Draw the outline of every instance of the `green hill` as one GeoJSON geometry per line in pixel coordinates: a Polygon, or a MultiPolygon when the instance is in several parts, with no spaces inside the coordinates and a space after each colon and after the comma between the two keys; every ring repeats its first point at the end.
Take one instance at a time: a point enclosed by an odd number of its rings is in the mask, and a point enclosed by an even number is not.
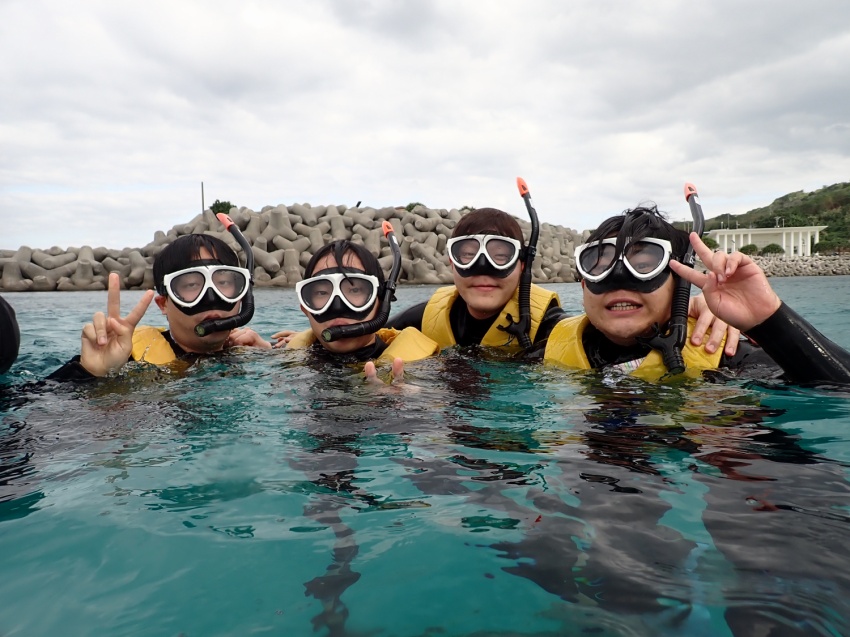
{"type": "Polygon", "coordinates": [[[820,235],[820,243],[814,247],[815,251],[850,251],[850,182],[827,186],[809,193],[801,191],[793,192],[778,198],[768,206],[751,210],[741,215],[723,215],[705,220],[705,231],[727,227],[773,227],[778,225],[791,226],[824,225],[829,226],[820,235]]]}

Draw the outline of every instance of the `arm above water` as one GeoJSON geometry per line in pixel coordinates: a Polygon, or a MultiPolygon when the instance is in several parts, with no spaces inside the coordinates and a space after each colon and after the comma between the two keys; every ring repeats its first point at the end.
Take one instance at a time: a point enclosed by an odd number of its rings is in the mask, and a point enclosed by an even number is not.
{"type": "Polygon", "coordinates": [[[803,318],[783,303],[770,285],[764,273],[750,257],[739,252],[728,255],[724,252],[712,252],[695,233],[691,233],[691,242],[697,254],[708,270],[705,274],[671,261],[671,267],[675,272],[702,290],[709,307],[715,315],[751,336],[783,370],[787,379],[794,382],[823,382],[850,384],[850,354],[815,329],[803,318]]]}

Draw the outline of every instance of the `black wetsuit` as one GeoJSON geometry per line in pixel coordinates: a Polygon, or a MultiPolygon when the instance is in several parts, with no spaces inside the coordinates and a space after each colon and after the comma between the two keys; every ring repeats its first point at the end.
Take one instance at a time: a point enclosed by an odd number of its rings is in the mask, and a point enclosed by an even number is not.
{"type": "MultiPolygon", "coordinates": [[[[463,346],[476,345],[480,343],[500,313],[485,319],[476,319],[469,313],[466,302],[459,295],[450,308],[450,324],[457,344],[463,346]]],[[[387,327],[401,330],[407,327],[414,327],[420,331],[427,301],[413,306],[389,319],[387,327]]],[[[554,299],[547,310],[535,336],[534,343],[546,339],[551,331],[558,322],[568,316],[554,299]]]]}
{"type": "MultiPolygon", "coordinates": [[[[80,363],[80,355],[77,355],[58,369],[49,375],[45,380],[62,381],[86,381],[98,378],[87,371],[80,363]]],[[[168,330],[161,334],[168,342],[177,358],[190,358],[199,354],[189,353],[182,349],[173,339],[168,330]]],[[[128,362],[134,360],[129,357],[128,362]]]]}
{"type": "Polygon", "coordinates": [[[0,374],[5,373],[11,366],[18,356],[20,344],[20,334],[15,312],[5,299],[0,296],[0,374]]]}
{"type": "Polygon", "coordinates": [[[354,351],[342,354],[332,352],[326,349],[317,341],[309,346],[309,350],[312,357],[323,362],[331,362],[344,364],[349,363],[365,362],[371,360],[377,359],[389,345],[376,335],[375,341],[371,344],[354,351]]]}
{"type": "MultiPolygon", "coordinates": [[[[747,336],[759,345],[746,341],[740,341],[736,354],[732,356],[722,355],[718,369],[726,370],[733,375],[754,379],[778,378],[797,383],[825,383],[850,384],[850,353],[828,339],[792,309],[783,303],[777,311],[765,321],[747,332],[747,336]]],[[[612,343],[596,328],[589,324],[582,336],[582,343],[591,365],[595,369],[641,359],[649,353],[650,347],[642,345],[625,347],[612,343]]],[[[528,350],[522,357],[533,360],[543,359],[547,342],[541,340],[528,350]]]]}

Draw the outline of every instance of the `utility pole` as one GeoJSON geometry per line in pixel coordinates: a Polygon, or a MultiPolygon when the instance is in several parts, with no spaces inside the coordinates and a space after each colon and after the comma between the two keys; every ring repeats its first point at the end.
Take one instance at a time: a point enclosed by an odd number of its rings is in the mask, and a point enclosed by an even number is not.
{"type": "Polygon", "coordinates": [[[203,213],[205,209],[204,198],[204,185],[202,180],[201,185],[201,213],[203,213]]]}

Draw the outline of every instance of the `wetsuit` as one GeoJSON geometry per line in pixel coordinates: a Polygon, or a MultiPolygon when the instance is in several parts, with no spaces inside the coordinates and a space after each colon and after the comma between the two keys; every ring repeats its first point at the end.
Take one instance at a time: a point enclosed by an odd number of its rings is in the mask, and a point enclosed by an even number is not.
{"type": "Polygon", "coordinates": [[[378,359],[389,345],[378,336],[372,344],[351,352],[341,354],[332,352],[326,349],[317,341],[307,347],[311,357],[322,360],[324,362],[333,362],[339,364],[345,364],[370,361],[378,359]]]}
{"type": "MultiPolygon", "coordinates": [[[[720,356],[718,368],[733,375],[754,379],[781,379],[797,383],[827,383],[850,384],[850,353],[828,339],[792,309],[783,303],[779,309],[764,322],[748,331],[746,335],[760,345],[745,341],[740,342],[735,356],[720,356]]],[[[623,364],[644,358],[651,350],[648,346],[636,345],[625,347],[612,343],[595,327],[588,325],[581,336],[582,344],[591,368],[596,369],[623,364]]],[[[527,351],[524,358],[543,360],[547,342],[541,341],[527,351]]]]}
{"type": "Polygon", "coordinates": [[[4,373],[9,369],[16,359],[19,351],[20,343],[20,333],[14,310],[8,302],[0,296],[0,374],[4,373]]]}
{"type": "MultiPolygon", "coordinates": [[[[86,381],[98,378],[87,371],[80,363],[80,355],[77,355],[58,369],[49,375],[46,380],[63,381],[86,381]]],[[[198,354],[186,352],[174,341],[169,331],[162,331],[161,335],[170,347],[173,352],[175,358],[180,359],[196,357],[198,354]]],[[[135,360],[132,355],[128,360],[128,362],[135,360]]]]}
{"type": "Polygon", "coordinates": [[[313,331],[309,329],[294,335],[288,344],[286,349],[295,349],[310,348],[313,352],[318,348],[329,354],[331,358],[346,363],[361,362],[373,360],[377,363],[391,361],[396,358],[400,358],[405,362],[412,362],[438,354],[440,350],[438,343],[415,329],[395,330],[387,328],[382,328],[375,333],[375,341],[371,344],[349,353],[333,353],[322,346],[313,331]]]}
{"type": "MultiPolygon", "coordinates": [[[[485,335],[498,317],[499,313],[485,319],[476,319],[469,313],[466,302],[459,295],[451,307],[449,318],[452,331],[458,345],[465,346],[480,344],[485,335]]],[[[421,330],[423,318],[428,301],[413,306],[389,319],[386,326],[400,330],[408,327],[414,327],[421,330]]],[[[546,339],[554,326],[567,315],[555,300],[551,302],[544,315],[534,339],[534,344],[546,339]]]]}

